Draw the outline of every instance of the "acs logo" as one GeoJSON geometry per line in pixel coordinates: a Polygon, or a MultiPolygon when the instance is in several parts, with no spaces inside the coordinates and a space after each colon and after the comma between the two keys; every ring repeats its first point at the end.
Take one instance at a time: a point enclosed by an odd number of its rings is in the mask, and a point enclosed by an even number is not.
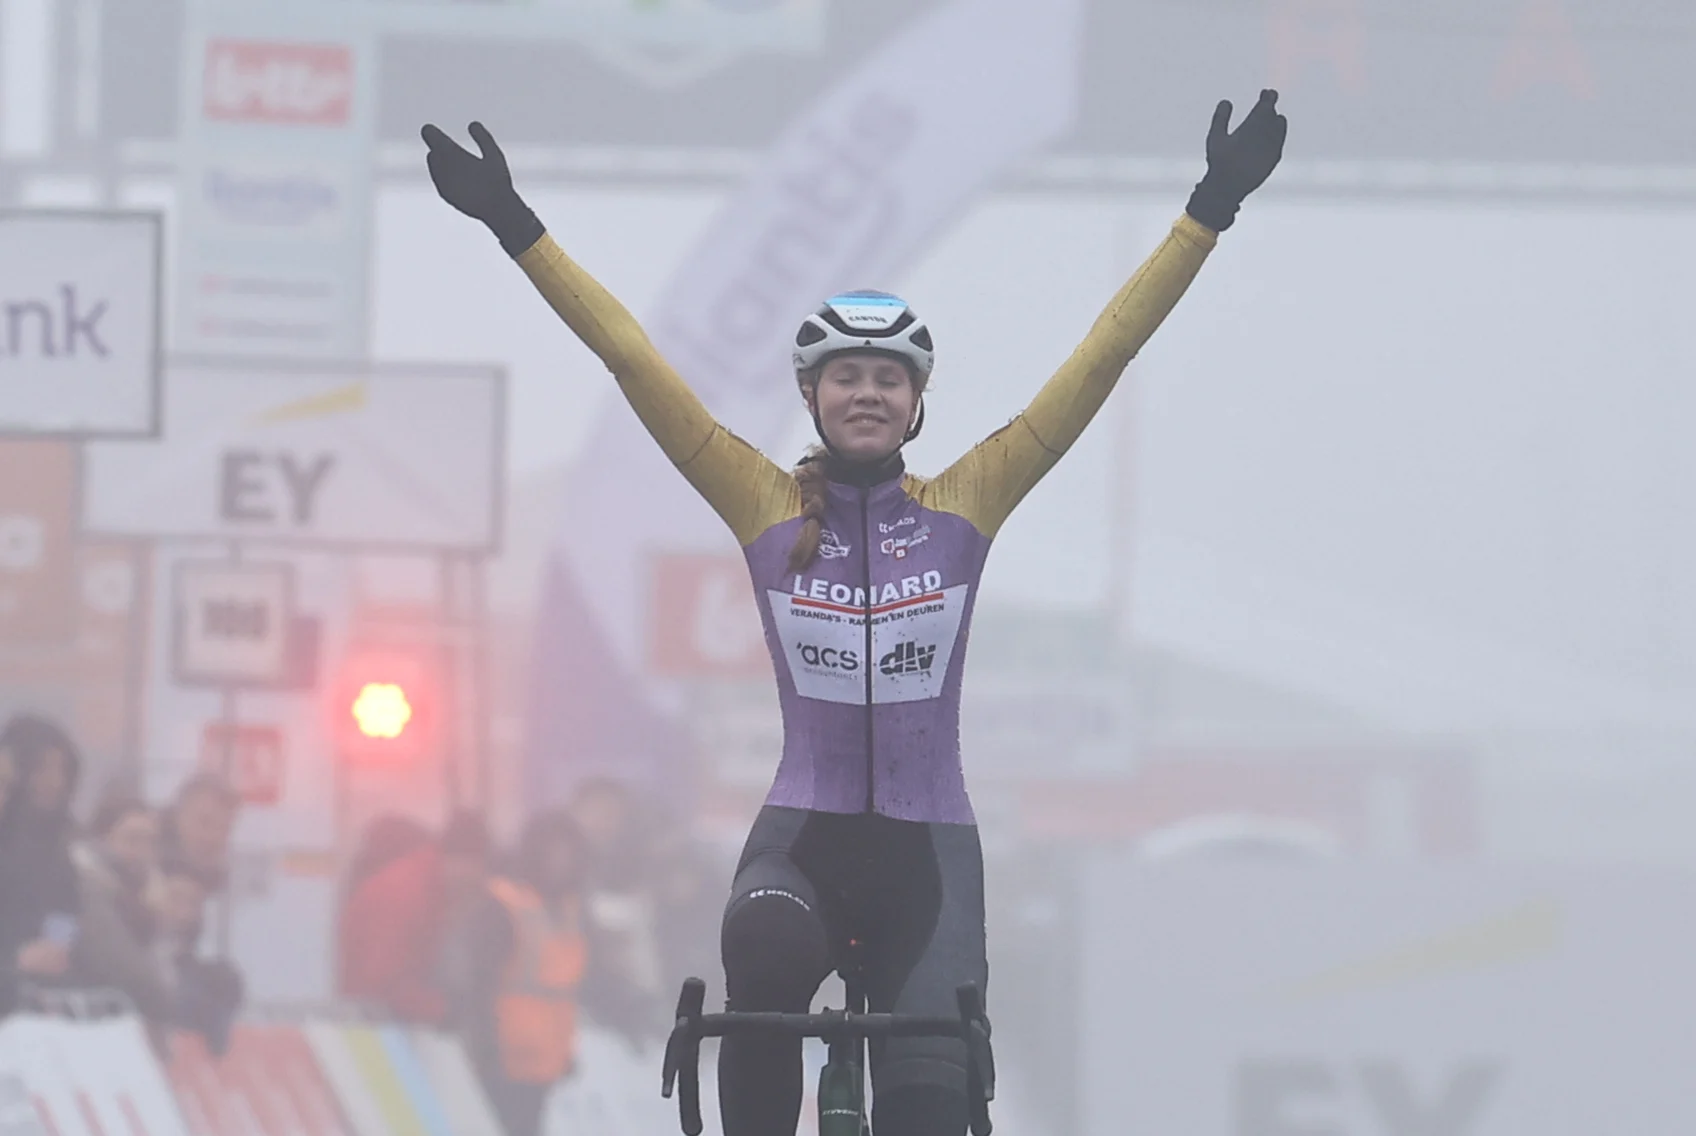
{"type": "Polygon", "coordinates": [[[860,658],[857,652],[805,643],[798,643],[797,648],[804,663],[808,666],[852,672],[857,671],[860,665],[860,658]]]}

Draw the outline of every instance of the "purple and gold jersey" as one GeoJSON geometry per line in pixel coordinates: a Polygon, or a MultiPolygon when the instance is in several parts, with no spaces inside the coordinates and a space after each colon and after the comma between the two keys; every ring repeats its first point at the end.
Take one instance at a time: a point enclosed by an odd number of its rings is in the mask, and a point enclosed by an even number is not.
{"type": "Polygon", "coordinates": [[[749,566],[778,683],[784,727],[783,753],[767,804],[836,813],[874,812],[904,820],[971,824],[973,815],[963,778],[958,729],[960,693],[971,614],[990,544],[1015,506],[1068,449],[1105,401],[1125,367],[1181,297],[1215,243],[1218,236],[1186,215],[1108,305],[1084,341],[1021,414],[931,480],[908,474],[868,487],[830,482],[819,553],[799,575],[787,570],[787,558],[802,523],[800,494],[793,475],[721,426],[657,351],[632,316],[546,236],[517,259],[556,311],[609,368],[637,414],[673,463],[735,533],[749,566]]]}

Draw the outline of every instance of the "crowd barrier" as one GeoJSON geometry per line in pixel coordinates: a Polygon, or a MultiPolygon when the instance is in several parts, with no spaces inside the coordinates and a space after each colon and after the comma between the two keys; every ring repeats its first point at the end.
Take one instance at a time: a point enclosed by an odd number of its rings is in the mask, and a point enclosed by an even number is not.
{"type": "Polygon", "coordinates": [[[138,1019],[123,1016],[86,1020],[20,1013],[0,1023],[0,1136],[499,1136],[499,1126],[459,1043],[444,1034],[395,1026],[314,1022],[302,1026],[249,1024],[236,1027],[226,1054],[215,1057],[198,1037],[184,1034],[171,1040],[169,1061],[162,1061],[138,1019]]]}
{"type": "MultiPolygon", "coordinates": [[[[22,1013],[0,1022],[0,1136],[501,1136],[498,1123],[459,1042],[444,1033],[395,1026],[316,1021],[302,1025],[240,1024],[225,1054],[215,1057],[197,1035],[178,1035],[170,1043],[170,1059],[162,1063],[138,1019],[120,1016],[89,1020],[22,1013]]],[[[544,1136],[599,1136],[677,1131],[676,1104],[659,1096],[661,1052],[657,1045],[640,1046],[590,1025],[578,1035],[578,1073],[556,1088],[545,1113],[544,1136]]],[[[798,1136],[813,1136],[816,1130],[812,1093],[823,1054],[807,1050],[806,1099],[798,1136]]],[[[709,1044],[702,1058],[702,1107],[716,1131],[715,1055],[709,1044]]]]}

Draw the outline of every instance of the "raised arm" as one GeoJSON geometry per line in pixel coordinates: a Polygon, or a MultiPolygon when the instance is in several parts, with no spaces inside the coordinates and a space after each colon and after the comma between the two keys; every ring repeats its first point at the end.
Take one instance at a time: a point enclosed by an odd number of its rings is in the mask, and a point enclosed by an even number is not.
{"type": "Polygon", "coordinates": [[[1264,182],[1281,157],[1287,122],[1276,110],[1276,92],[1266,90],[1235,132],[1229,130],[1231,103],[1222,101],[1216,109],[1207,142],[1208,170],[1170,233],[1116,295],[1095,322],[1089,334],[1019,416],[969,451],[925,488],[931,505],[964,516],[986,535],[993,537],[1015,507],[1073,444],[1104,403],[1128,364],[1176,305],[1248,194],[1264,182]]]}
{"type": "Polygon", "coordinates": [[[591,276],[564,253],[515,190],[504,155],[486,128],[474,122],[468,130],[483,156],[474,156],[433,125],[423,127],[429,171],[442,198],[455,208],[487,225],[560,317],[605,364],[639,418],[666,455],[731,528],[741,543],[748,544],[775,518],[791,508],[797,492],[791,475],[720,425],[652,343],[631,313],[591,276]]]}

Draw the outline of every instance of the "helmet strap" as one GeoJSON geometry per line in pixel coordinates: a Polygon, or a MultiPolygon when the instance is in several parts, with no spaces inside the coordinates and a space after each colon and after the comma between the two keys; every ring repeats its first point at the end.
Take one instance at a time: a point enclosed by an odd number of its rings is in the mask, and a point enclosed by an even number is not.
{"type": "Polygon", "coordinates": [[[922,394],[919,394],[917,411],[912,423],[903,438],[903,445],[911,442],[917,438],[921,432],[925,421],[925,402],[922,394]]]}

